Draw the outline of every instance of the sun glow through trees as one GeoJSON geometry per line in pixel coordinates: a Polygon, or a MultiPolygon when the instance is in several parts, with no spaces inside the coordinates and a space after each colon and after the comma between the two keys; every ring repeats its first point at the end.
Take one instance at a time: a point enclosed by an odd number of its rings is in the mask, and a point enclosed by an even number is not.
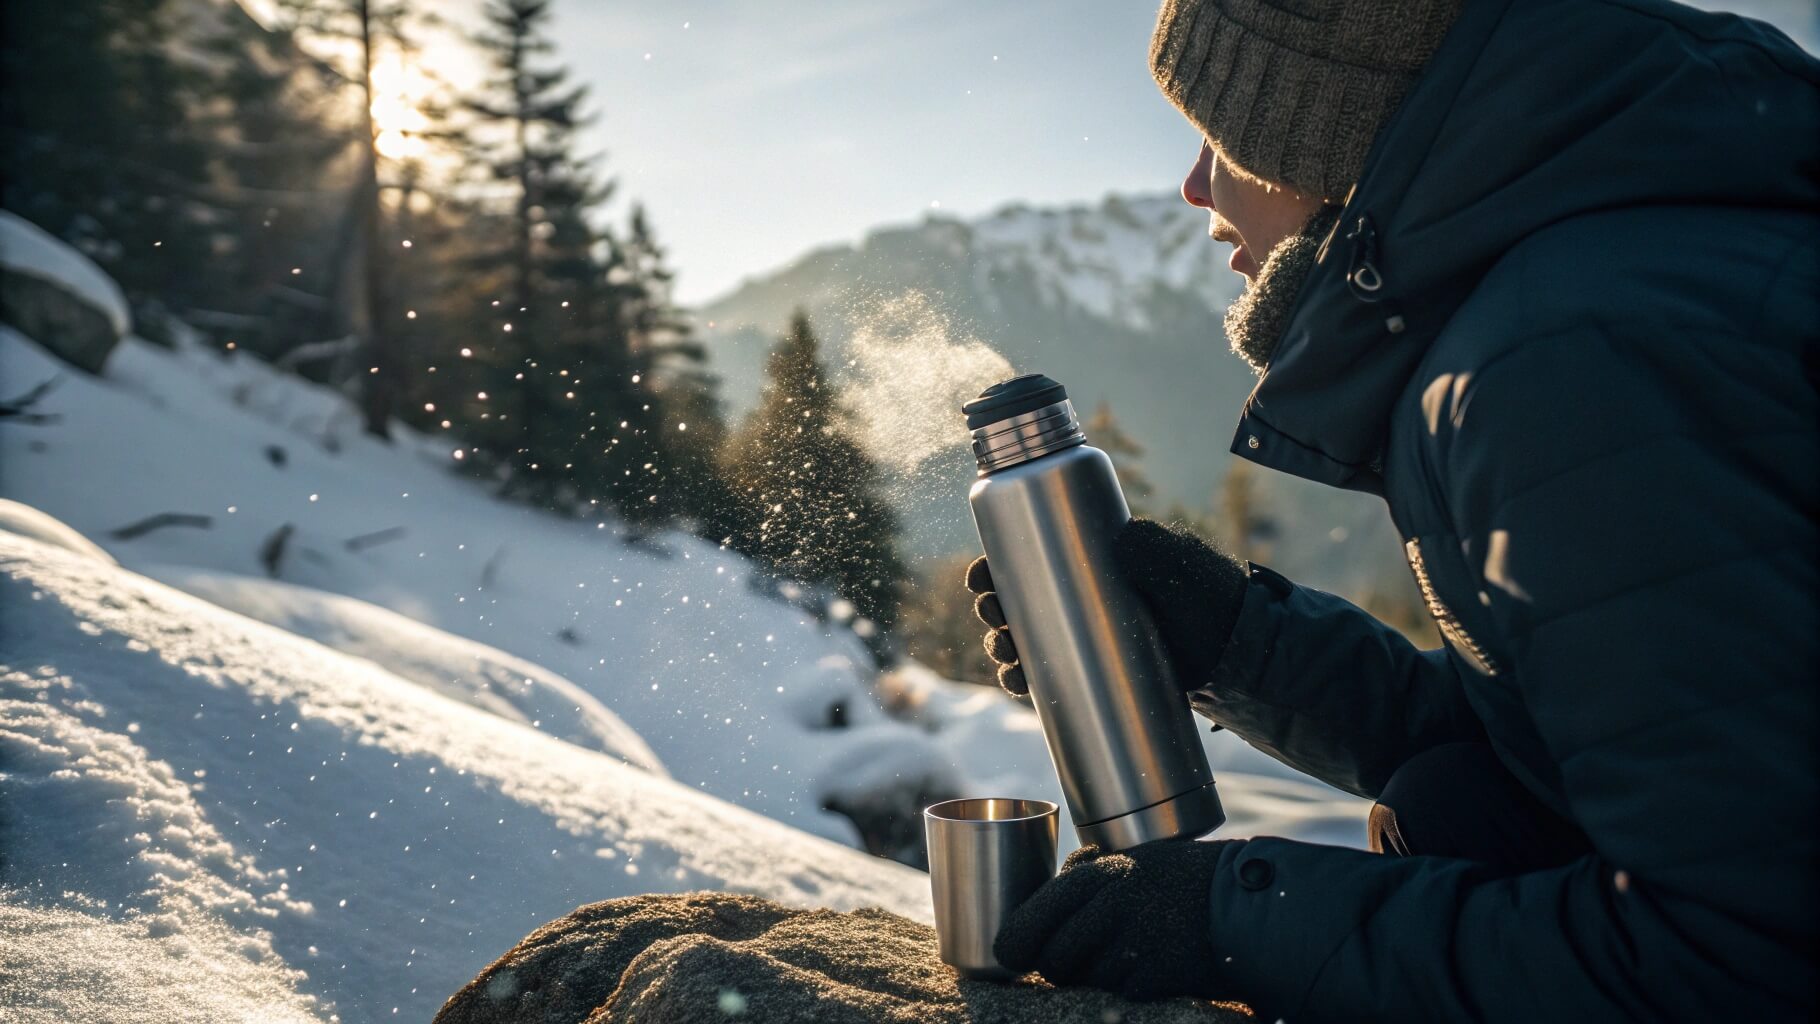
{"type": "Polygon", "coordinates": [[[406,62],[400,55],[390,54],[374,64],[372,71],[373,98],[371,108],[375,134],[375,146],[380,155],[389,159],[404,160],[418,159],[426,155],[427,145],[423,133],[430,128],[430,120],[420,107],[432,94],[433,82],[421,68],[406,62]]]}

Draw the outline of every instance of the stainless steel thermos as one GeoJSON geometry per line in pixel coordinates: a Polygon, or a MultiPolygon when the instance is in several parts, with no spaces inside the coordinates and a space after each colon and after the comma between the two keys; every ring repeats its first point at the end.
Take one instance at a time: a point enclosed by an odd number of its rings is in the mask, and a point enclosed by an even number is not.
{"type": "Polygon", "coordinates": [[[999,382],[963,407],[980,473],[970,492],[970,504],[984,552],[1079,839],[1115,851],[1155,839],[1200,836],[1224,822],[1223,809],[1184,694],[1175,682],[1153,623],[1137,594],[1120,581],[1112,556],[1113,539],[1131,516],[1108,455],[1088,445],[1063,385],[1034,373],[999,382]]]}

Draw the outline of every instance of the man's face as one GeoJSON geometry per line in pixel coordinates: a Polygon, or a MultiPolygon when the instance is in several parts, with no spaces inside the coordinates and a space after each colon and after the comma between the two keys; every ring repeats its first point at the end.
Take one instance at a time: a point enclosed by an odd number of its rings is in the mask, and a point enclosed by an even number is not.
{"type": "Polygon", "coordinates": [[[1220,158],[1211,145],[1203,142],[1196,162],[1182,184],[1181,192],[1187,203],[1210,211],[1209,235],[1235,246],[1229,264],[1231,269],[1254,282],[1270,251],[1280,242],[1300,231],[1322,204],[1320,197],[1307,197],[1242,173],[1220,158]]]}

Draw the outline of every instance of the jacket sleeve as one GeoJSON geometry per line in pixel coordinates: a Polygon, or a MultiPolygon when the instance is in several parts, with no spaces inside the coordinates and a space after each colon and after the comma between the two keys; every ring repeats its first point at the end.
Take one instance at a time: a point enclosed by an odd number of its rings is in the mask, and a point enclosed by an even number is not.
{"type": "Polygon", "coordinates": [[[1232,988],[1274,1019],[1641,1020],[1812,1019],[1819,929],[1820,687],[1820,468],[1813,389],[1797,365],[1745,341],[1714,357],[1710,384],[1696,393],[1664,383],[1663,360],[1696,358],[1670,338],[1620,358],[1598,330],[1527,344],[1464,381],[1436,444],[1452,513],[1462,537],[1475,538],[1496,622],[1515,665],[1492,685],[1514,685],[1559,771],[1571,814],[1596,852],[1559,869],[1499,878],[1470,863],[1427,857],[1394,859],[1279,840],[1253,840],[1220,871],[1211,891],[1215,942],[1233,949],[1232,988]]]}
{"type": "Polygon", "coordinates": [[[1398,766],[1415,754],[1443,743],[1484,738],[1484,731],[1465,700],[1458,674],[1445,650],[1420,651],[1401,634],[1342,598],[1293,583],[1264,566],[1252,565],[1243,605],[1211,684],[1189,695],[1195,709],[1286,765],[1355,795],[1375,798],[1398,766]]]}

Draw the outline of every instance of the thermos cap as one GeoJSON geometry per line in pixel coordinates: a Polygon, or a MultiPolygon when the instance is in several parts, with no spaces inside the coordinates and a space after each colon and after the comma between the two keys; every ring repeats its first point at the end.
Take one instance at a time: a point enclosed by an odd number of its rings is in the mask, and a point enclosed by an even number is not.
{"type": "Polygon", "coordinates": [[[972,436],[972,449],[982,475],[1024,463],[1041,456],[1085,443],[1076,414],[1063,385],[1042,374],[1027,374],[996,383],[963,407],[972,436]]]}
{"type": "Polygon", "coordinates": [[[968,430],[977,430],[988,425],[1065,401],[1068,397],[1064,386],[1042,374],[1026,374],[995,383],[963,406],[962,411],[966,416],[968,430]]]}

